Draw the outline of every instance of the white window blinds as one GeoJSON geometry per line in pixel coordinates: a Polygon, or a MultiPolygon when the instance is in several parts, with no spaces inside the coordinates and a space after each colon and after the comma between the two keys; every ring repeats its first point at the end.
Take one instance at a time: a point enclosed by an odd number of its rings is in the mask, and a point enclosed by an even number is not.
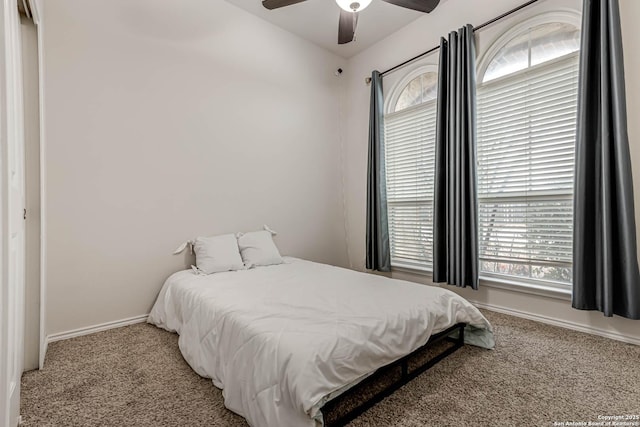
{"type": "Polygon", "coordinates": [[[385,121],[386,166],[389,225],[392,265],[421,269],[431,269],[432,263],[433,186],[434,174],[436,122],[436,103],[435,99],[419,105],[387,115],[385,121]]]}
{"type": "Polygon", "coordinates": [[[571,279],[573,218],[572,203],[578,86],[578,52],[482,84],[478,89],[478,170],[480,262],[482,272],[554,281],[569,284],[571,279]]]}

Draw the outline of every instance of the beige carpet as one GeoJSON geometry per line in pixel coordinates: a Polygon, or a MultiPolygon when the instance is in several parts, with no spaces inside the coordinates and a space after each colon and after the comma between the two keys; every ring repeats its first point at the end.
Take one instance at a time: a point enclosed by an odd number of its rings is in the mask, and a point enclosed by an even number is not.
{"type": "MultiPolygon", "coordinates": [[[[550,426],[555,421],[596,421],[599,415],[640,414],[640,347],[490,312],[484,312],[496,328],[497,348],[493,351],[466,346],[404,387],[353,422],[352,426],[550,426]]],[[[25,373],[22,383],[22,414],[27,426],[246,426],[244,420],[224,408],[221,392],[208,381],[197,376],[183,360],[177,345],[177,336],[145,324],[141,324],[50,344],[44,370],[25,373]]]]}

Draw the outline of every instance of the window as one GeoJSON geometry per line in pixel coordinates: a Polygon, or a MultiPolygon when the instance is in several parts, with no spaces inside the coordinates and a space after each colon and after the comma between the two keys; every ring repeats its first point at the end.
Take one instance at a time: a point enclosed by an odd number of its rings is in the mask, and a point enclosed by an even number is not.
{"type": "Polygon", "coordinates": [[[514,276],[526,280],[541,280],[564,287],[571,285],[572,262],[574,155],[576,132],[580,35],[577,25],[561,22],[547,22],[523,27],[493,52],[478,84],[478,175],[480,266],[482,275],[514,276]]]}
{"type": "Polygon", "coordinates": [[[389,226],[392,265],[421,269],[431,269],[432,261],[433,186],[435,154],[436,114],[436,102],[438,81],[436,72],[422,70],[409,76],[409,82],[404,85],[399,85],[401,89],[395,97],[391,97],[385,120],[386,162],[389,226]]]}
{"type": "MultiPolygon", "coordinates": [[[[575,148],[580,38],[579,15],[568,12],[555,12],[541,15],[509,30],[489,49],[480,65],[478,81],[478,180],[480,267],[482,278],[501,278],[519,283],[535,282],[566,289],[571,285],[572,263],[574,157],[575,148]]],[[[432,270],[434,165],[435,157],[437,74],[434,66],[431,71],[424,68],[407,76],[389,98],[385,120],[387,190],[392,267],[432,270]]]]}

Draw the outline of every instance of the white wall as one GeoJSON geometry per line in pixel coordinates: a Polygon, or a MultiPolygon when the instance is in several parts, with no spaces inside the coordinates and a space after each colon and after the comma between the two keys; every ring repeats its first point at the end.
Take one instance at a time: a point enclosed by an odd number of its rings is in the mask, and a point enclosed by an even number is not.
{"type": "MultiPolygon", "coordinates": [[[[367,148],[369,91],[370,87],[364,84],[364,79],[375,69],[383,71],[438,44],[440,37],[468,23],[478,25],[523,3],[523,0],[499,0],[470,2],[466,0],[446,0],[431,14],[421,18],[351,59],[348,66],[348,100],[346,130],[348,144],[347,155],[346,194],[347,198],[349,241],[351,249],[351,261],[359,270],[364,268],[367,148]]],[[[589,329],[609,336],[624,337],[640,342],[640,331],[637,322],[617,317],[612,319],[605,318],[599,312],[583,312],[572,309],[568,300],[520,293],[502,289],[484,287],[480,292],[454,289],[470,300],[486,306],[548,321],[555,320],[577,328],[589,329]]],[[[640,228],[640,122],[634,119],[640,112],[640,85],[635,77],[640,74],[640,39],[634,26],[640,17],[640,3],[636,0],[621,0],[622,18],[625,53],[632,159],[636,168],[634,176],[638,224],[640,228]]],[[[512,23],[540,13],[550,7],[556,8],[581,9],[581,0],[544,0],[514,16],[512,23]]],[[[478,32],[478,50],[480,55],[510,23],[504,20],[478,32]]],[[[437,64],[438,52],[384,78],[385,92],[389,93],[400,79],[414,68],[427,63],[437,64]]],[[[431,284],[429,277],[397,272],[394,277],[431,284]]]]}
{"type": "Polygon", "coordinates": [[[184,240],[196,236],[259,229],[265,222],[280,233],[275,239],[282,253],[336,265],[347,265],[343,227],[338,106],[340,82],[333,72],[345,63],[340,58],[220,0],[58,0],[44,4],[44,116],[46,155],[47,334],[53,334],[148,313],[165,277],[192,262],[189,256],[171,256],[172,251],[184,240]]]}

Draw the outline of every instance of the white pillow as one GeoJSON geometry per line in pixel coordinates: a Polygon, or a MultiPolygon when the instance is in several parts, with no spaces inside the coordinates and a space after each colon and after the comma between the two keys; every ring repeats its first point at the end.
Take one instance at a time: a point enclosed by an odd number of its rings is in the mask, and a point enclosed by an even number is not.
{"type": "Polygon", "coordinates": [[[194,243],[194,249],[196,257],[196,264],[199,270],[206,274],[210,274],[219,272],[241,270],[245,268],[239,250],[236,236],[232,234],[224,235],[211,237],[198,237],[194,243]]]}
{"type": "Polygon", "coordinates": [[[272,232],[267,230],[247,233],[238,235],[238,244],[244,265],[248,268],[256,266],[265,266],[285,263],[272,239],[272,232]]]}

